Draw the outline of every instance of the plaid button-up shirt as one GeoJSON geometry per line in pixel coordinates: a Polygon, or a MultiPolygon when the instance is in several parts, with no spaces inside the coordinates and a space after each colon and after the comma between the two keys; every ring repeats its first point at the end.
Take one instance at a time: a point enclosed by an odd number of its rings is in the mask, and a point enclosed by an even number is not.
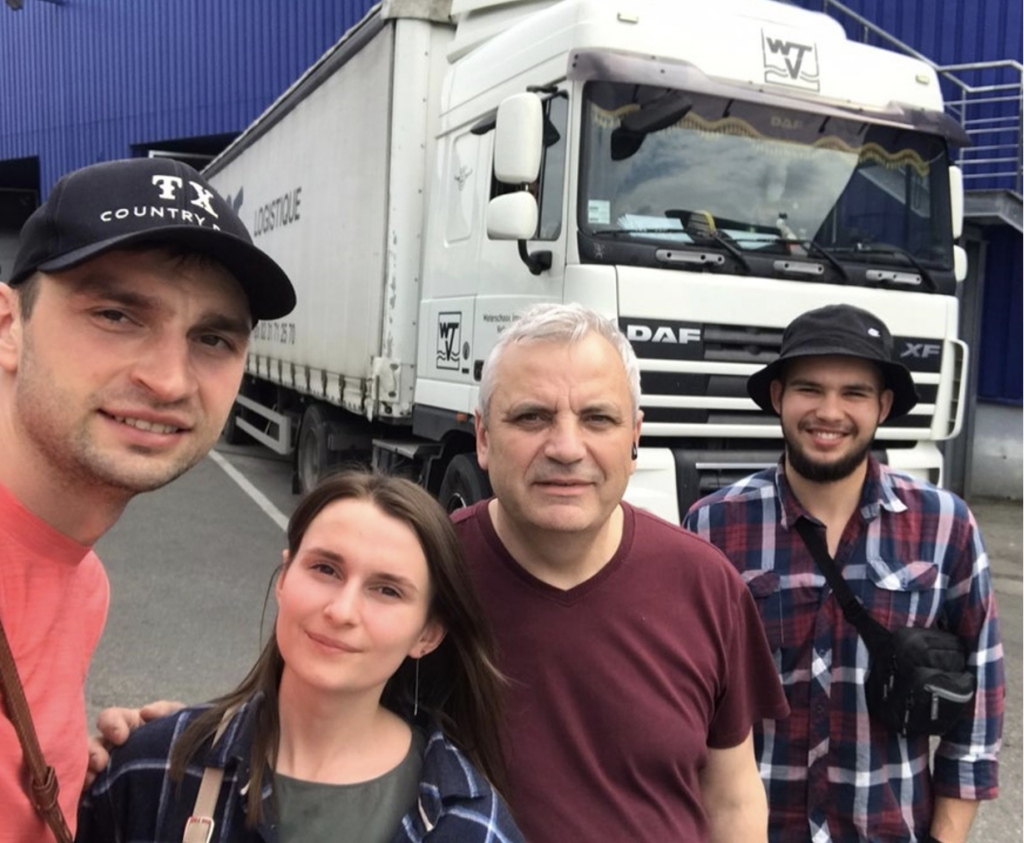
{"type": "Polygon", "coordinates": [[[1003,658],[988,560],[976,522],[964,502],[951,493],[885,467],[871,457],[858,511],[848,522],[835,555],[837,567],[877,621],[889,628],[942,624],[965,642],[978,681],[974,712],[940,740],[929,775],[929,737],[899,737],[869,718],[863,684],[869,664],[868,650],[842,610],[794,526],[799,517],[811,518],[787,486],[782,463],[699,500],[685,517],[684,525],[719,546],[743,575],[757,602],[792,711],[786,720],[764,721],[755,731],[757,757],[768,794],[771,843],[844,843],[855,841],[916,841],[928,838],[934,794],[970,800],[994,799],[998,792],[997,757],[1002,729],[1004,688],[1003,658]]]}

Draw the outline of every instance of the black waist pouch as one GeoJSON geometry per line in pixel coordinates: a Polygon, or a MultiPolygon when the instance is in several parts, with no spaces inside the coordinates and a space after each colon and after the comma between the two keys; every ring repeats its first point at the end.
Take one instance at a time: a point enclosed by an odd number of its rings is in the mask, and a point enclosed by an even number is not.
{"type": "Polygon", "coordinates": [[[869,651],[871,666],[864,686],[870,715],[888,728],[902,735],[943,735],[962,717],[972,710],[977,678],[966,666],[967,661],[962,641],[953,633],[937,628],[903,627],[890,631],[877,622],[851,590],[828,552],[823,528],[814,526],[807,518],[800,517],[795,526],[831,586],[847,620],[858,630],[869,651]]]}
{"type": "Polygon", "coordinates": [[[866,694],[870,714],[889,728],[903,735],[943,735],[959,720],[972,709],[976,685],[975,673],[967,670],[964,648],[959,638],[953,634],[939,629],[908,627],[892,631],[890,640],[885,647],[871,647],[872,665],[866,681],[866,694]]]}

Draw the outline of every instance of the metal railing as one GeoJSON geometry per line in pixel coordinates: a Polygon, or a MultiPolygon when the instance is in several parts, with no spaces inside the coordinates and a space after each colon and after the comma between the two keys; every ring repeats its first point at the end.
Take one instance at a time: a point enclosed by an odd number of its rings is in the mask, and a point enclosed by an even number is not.
{"type": "Polygon", "coordinates": [[[968,190],[1008,190],[1020,197],[1022,193],[1022,141],[1024,137],[1024,65],[1014,60],[979,62],[940,66],[837,0],[823,0],[823,9],[841,21],[854,24],[860,29],[862,42],[869,43],[873,36],[883,45],[911,55],[932,67],[940,77],[946,101],[946,109],[962,126],[974,145],[957,150],[957,161],[963,170],[965,186],[968,190]]]}

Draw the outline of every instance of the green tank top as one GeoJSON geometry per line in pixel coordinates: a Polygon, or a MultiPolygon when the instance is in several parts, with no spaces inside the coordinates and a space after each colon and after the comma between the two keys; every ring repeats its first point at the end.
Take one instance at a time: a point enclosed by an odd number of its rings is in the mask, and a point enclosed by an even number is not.
{"type": "Polygon", "coordinates": [[[378,778],[356,784],[340,785],[309,782],[278,774],[274,777],[279,813],[279,843],[389,843],[396,835],[403,817],[417,802],[425,739],[421,731],[413,727],[413,737],[409,752],[398,766],[378,778]]]}

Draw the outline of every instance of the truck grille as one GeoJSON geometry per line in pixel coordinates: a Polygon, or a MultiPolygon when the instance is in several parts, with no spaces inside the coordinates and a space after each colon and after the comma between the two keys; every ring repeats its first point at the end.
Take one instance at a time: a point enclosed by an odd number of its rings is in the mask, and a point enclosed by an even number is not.
{"type": "MultiPolygon", "coordinates": [[[[656,323],[646,320],[631,320],[622,318],[623,326],[633,325],[633,345],[641,364],[642,407],[646,423],[732,425],[776,425],[775,417],[752,406],[748,409],[722,405],[717,399],[747,399],[746,381],[751,368],[765,366],[779,355],[783,331],[777,328],[754,326],[684,323],[691,339],[700,331],[700,340],[683,343],[659,343],[655,341],[637,341],[636,336],[659,337],[656,323]],[[707,374],[700,372],[700,362],[742,364],[742,372],[735,374],[707,374]],[[673,397],[700,396],[708,399],[708,406],[694,407],[670,406],[673,397]],[[643,364],[650,360],[673,361],[672,371],[655,370],[643,364]],[[650,329],[641,334],[635,328],[638,321],[650,323],[650,329]]],[[[894,337],[896,352],[929,347],[935,352],[906,361],[912,372],[936,373],[940,370],[942,343],[933,339],[910,337],[894,337]]],[[[913,412],[886,424],[890,428],[926,427],[930,425],[929,416],[913,412]]],[[[922,383],[916,378],[921,405],[934,405],[937,395],[937,384],[922,383]]],[[[664,332],[660,336],[684,336],[679,327],[682,323],[666,323],[674,333],[664,332]]]]}
{"type": "Polygon", "coordinates": [[[766,365],[777,356],[781,347],[783,331],[778,329],[710,324],[705,326],[703,335],[704,359],[708,361],[719,362],[752,363],[761,366],[766,365]]]}

